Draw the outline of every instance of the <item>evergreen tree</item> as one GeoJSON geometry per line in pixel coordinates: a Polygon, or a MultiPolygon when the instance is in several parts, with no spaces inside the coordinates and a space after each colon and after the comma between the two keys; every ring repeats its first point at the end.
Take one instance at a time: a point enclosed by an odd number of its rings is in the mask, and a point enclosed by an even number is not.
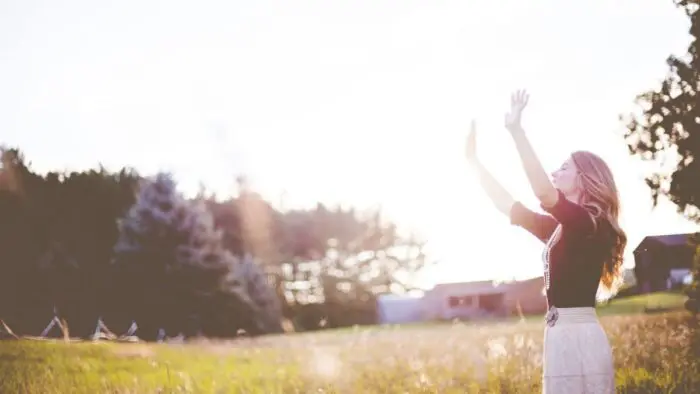
{"type": "Polygon", "coordinates": [[[281,324],[282,320],[282,314],[280,300],[274,288],[270,284],[267,276],[263,268],[257,264],[249,253],[244,258],[233,267],[233,272],[237,272],[236,276],[241,278],[246,289],[246,291],[256,310],[256,325],[262,330],[267,333],[279,333],[283,331],[281,324]]]}
{"type": "Polygon", "coordinates": [[[241,313],[241,309],[212,311],[212,305],[223,306],[222,298],[227,298],[236,306],[247,303],[243,286],[238,282],[238,286],[232,286],[230,281],[224,290],[224,280],[229,277],[232,258],[221,245],[221,234],[215,229],[212,217],[203,205],[185,200],[176,190],[176,184],[169,174],[161,173],[142,186],[135,205],[119,223],[120,237],[115,246],[115,261],[125,289],[130,289],[130,302],[125,304],[121,314],[123,318],[134,318],[140,326],[147,331],[146,335],[154,335],[161,326],[169,334],[200,329],[215,329],[212,322],[205,321],[216,314],[241,313]]]}

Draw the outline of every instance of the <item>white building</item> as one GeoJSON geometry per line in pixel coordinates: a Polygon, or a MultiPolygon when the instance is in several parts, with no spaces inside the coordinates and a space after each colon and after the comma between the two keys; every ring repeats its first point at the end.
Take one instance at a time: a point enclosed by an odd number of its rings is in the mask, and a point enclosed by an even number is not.
{"type": "Polygon", "coordinates": [[[390,294],[379,295],[377,300],[378,304],[377,306],[378,320],[378,324],[395,324],[417,322],[423,320],[424,312],[424,305],[422,297],[390,294]]]}

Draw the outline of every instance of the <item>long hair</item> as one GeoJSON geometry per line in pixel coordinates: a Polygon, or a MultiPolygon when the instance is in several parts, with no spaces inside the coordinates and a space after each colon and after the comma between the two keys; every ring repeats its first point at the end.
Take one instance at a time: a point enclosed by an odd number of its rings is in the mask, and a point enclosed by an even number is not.
{"type": "Polygon", "coordinates": [[[612,290],[621,278],[624,251],[627,243],[627,238],[625,233],[621,228],[619,224],[620,203],[619,192],[611,170],[605,161],[595,154],[587,151],[577,151],[570,155],[579,173],[577,180],[580,192],[580,204],[588,209],[593,215],[598,229],[603,230],[600,224],[607,222],[611,231],[608,238],[609,243],[605,244],[610,250],[606,255],[600,281],[607,290],[612,290]]]}

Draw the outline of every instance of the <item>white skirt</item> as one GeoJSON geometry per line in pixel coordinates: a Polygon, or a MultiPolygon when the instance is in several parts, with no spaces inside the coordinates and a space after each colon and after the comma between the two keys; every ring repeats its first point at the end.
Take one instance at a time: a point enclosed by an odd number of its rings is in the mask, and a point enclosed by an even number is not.
{"type": "Polygon", "coordinates": [[[550,394],[615,394],[615,378],[612,351],[606,334],[599,322],[594,307],[582,307],[580,308],[552,308],[547,315],[548,321],[544,336],[543,373],[543,393],[550,394]]]}

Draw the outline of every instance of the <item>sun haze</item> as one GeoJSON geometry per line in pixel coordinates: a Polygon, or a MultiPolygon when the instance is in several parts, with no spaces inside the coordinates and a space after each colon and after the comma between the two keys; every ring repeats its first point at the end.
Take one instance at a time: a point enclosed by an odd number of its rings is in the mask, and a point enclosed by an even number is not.
{"type": "Polygon", "coordinates": [[[145,173],[170,168],[188,193],[195,193],[200,182],[221,194],[231,192],[235,174],[247,173],[264,196],[276,202],[284,192],[287,206],[312,204],[319,201],[367,206],[381,204],[392,218],[423,233],[440,263],[424,273],[423,282],[535,276],[541,273],[538,242],[509,225],[488,203],[463,159],[463,145],[470,119],[478,119],[480,158],[517,197],[533,208],[537,207],[502,124],[510,90],[525,87],[532,93],[524,119],[525,127],[546,168],[551,171],[574,149],[591,149],[611,162],[622,190],[624,220],[633,246],[648,232],[680,231],[688,226],[667,204],[652,214],[641,165],[628,156],[617,115],[634,109],[635,95],[655,86],[666,73],[665,57],[685,50],[688,40],[686,19],[670,2],[627,0],[613,2],[509,1],[266,1],[246,2],[126,1],[99,4],[88,0],[65,2],[4,2],[0,4],[0,124],[5,142],[22,148],[38,170],[93,167],[100,162],[112,170],[130,164],[145,173]]]}

